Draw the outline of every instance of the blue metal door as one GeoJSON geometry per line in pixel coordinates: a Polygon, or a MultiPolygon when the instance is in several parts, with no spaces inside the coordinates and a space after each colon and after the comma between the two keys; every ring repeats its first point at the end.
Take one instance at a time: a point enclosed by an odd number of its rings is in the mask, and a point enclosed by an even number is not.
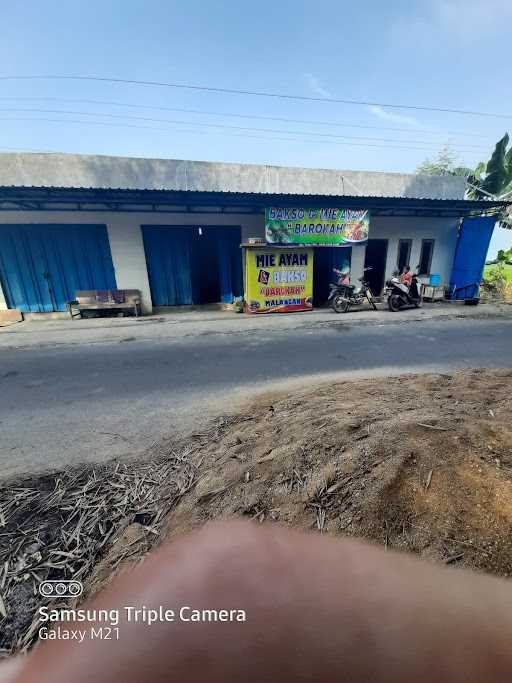
{"type": "Polygon", "coordinates": [[[496,219],[492,217],[477,217],[475,218],[464,218],[459,234],[456,249],[451,278],[451,290],[461,289],[460,294],[457,294],[457,298],[464,298],[465,295],[461,288],[471,285],[479,285],[482,278],[485,261],[496,219]]]}
{"type": "Polygon", "coordinates": [[[9,308],[16,308],[24,312],[49,312],[66,310],[66,302],[74,299],[76,290],[99,289],[116,289],[116,282],[106,227],[102,225],[42,225],[38,224],[16,225],[0,225],[0,278],[9,308]]]}

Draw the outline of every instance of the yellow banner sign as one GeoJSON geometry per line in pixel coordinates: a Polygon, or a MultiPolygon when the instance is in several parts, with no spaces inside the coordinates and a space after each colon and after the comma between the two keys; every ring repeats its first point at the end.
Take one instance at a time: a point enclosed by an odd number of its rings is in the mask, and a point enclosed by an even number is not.
{"type": "Polygon", "coordinates": [[[269,248],[255,249],[247,248],[246,253],[246,289],[245,293],[246,309],[248,313],[288,312],[295,311],[311,310],[313,306],[313,249],[269,248]]]}

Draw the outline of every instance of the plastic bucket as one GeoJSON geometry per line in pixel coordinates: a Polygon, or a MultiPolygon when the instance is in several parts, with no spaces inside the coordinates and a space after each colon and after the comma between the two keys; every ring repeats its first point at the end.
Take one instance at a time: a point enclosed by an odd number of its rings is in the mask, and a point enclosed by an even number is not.
{"type": "Polygon", "coordinates": [[[441,276],[438,274],[431,274],[430,277],[429,284],[432,286],[439,286],[441,283],[441,276]]]}

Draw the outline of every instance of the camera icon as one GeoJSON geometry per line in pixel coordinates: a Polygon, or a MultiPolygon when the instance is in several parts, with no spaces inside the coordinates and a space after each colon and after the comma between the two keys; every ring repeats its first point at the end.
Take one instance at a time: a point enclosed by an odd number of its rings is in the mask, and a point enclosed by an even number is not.
{"type": "Polygon", "coordinates": [[[46,597],[74,598],[80,596],[83,591],[83,586],[81,582],[77,580],[44,580],[39,585],[39,592],[41,596],[46,597]]]}

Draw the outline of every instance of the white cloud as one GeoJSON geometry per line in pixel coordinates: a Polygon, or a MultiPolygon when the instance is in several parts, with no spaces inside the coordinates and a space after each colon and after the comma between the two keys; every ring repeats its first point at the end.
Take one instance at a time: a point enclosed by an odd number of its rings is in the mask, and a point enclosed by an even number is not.
{"type": "Polygon", "coordinates": [[[331,98],[333,97],[332,93],[325,89],[322,85],[317,77],[310,73],[306,73],[305,76],[307,81],[310,88],[315,94],[325,98],[331,98]]]}
{"type": "Polygon", "coordinates": [[[461,34],[477,35],[481,37],[482,33],[490,33],[503,30],[506,25],[508,31],[508,20],[512,18],[512,3],[508,0],[437,0],[430,5],[432,21],[445,31],[451,31],[461,34]]]}
{"type": "Polygon", "coordinates": [[[405,13],[394,21],[389,30],[389,39],[393,44],[398,40],[401,45],[413,45],[416,50],[432,50],[434,45],[447,41],[455,46],[462,44],[466,47],[475,43],[480,45],[482,38],[508,31],[512,17],[512,0],[429,0],[423,3],[412,3],[410,11],[405,13]]]}
{"type": "Polygon", "coordinates": [[[415,117],[395,113],[380,106],[376,105],[372,105],[368,106],[368,110],[379,119],[393,122],[399,124],[417,127],[421,125],[415,117]]]}

